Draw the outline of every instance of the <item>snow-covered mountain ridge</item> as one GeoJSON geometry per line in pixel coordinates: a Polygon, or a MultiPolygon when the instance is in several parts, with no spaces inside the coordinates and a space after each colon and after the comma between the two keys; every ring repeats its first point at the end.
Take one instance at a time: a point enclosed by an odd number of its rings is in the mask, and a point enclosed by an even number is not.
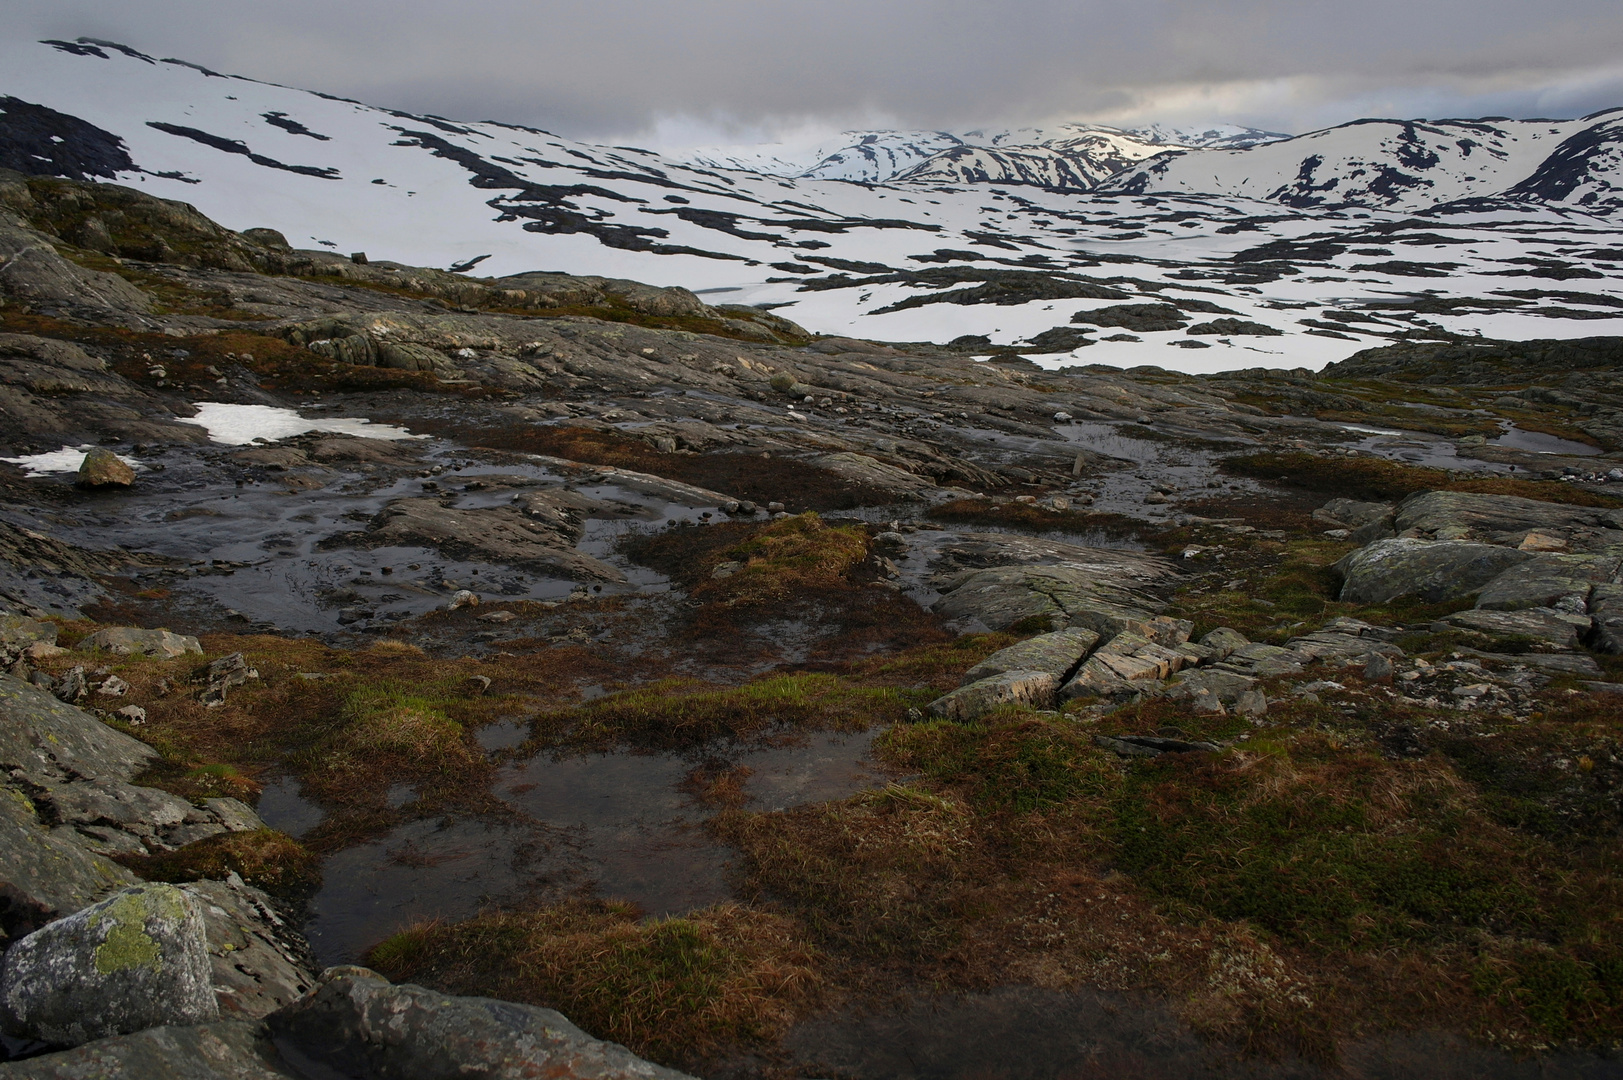
{"type": "Polygon", "coordinates": [[[736,169],[792,178],[838,179],[868,183],[884,183],[900,179],[922,179],[949,182],[989,181],[1032,184],[1083,191],[1124,168],[1170,148],[1243,147],[1289,138],[1282,134],[1228,125],[1186,129],[1157,125],[1142,129],[1123,129],[1087,124],[1062,124],[1050,129],[1029,128],[951,133],[940,131],[849,131],[831,142],[799,146],[731,147],[700,149],[677,155],[683,161],[706,167],[736,169]]]}
{"type": "MultiPolygon", "coordinates": [[[[1053,152],[1122,153],[1126,136],[1080,126],[980,135],[956,170],[933,171],[934,150],[885,183],[774,175],[694,164],[640,149],[589,144],[514,125],[422,116],[204,70],[106,43],[0,41],[0,168],[115,182],[190,204],[229,228],[274,227],[297,246],[499,276],[543,269],[684,286],[711,302],[765,305],[815,331],[884,340],[954,342],[987,355],[1014,348],[1046,365],[1092,362],[1208,370],[1250,366],[1317,367],[1396,336],[1529,338],[1623,333],[1623,231],[1612,217],[1622,137],[1615,116],[1556,122],[1366,122],[1247,149],[1172,150],[1140,139],[1136,163],[1091,192],[1001,178],[964,179],[979,154],[1043,142],[1053,152]]],[[[905,140],[885,151],[900,162],[905,140]]]]}

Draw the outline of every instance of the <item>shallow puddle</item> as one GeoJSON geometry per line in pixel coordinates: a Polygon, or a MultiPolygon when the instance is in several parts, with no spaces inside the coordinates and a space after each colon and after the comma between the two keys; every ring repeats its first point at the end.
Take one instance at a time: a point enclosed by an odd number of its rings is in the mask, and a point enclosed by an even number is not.
{"type": "MultiPolygon", "coordinates": [[[[463,920],[488,907],[519,907],[582,892],[635,903],[650,917],[678,914],[729,900],[728,871],[731,851],[703,827],[711,812],[681,788],[700,759],[688,756],[615,753],[553,759],[541,757],[503,767],[493,791],[517,812],[510,820],[447,818],[409,822],[376,841],[345,849],[323,861],[323,886],[312,900],[306,933],[317,958],[323,965],[357,961],[370,946],[413,923],[430,919],[463,920]]],[[[778,810],[811,802],[842,798],[888,782],[867,756],[876,731],[856,734],[813,733],[800,744],[738,751],[704,759],[707,765],[749,769],[743,785],[751,809],[778,810]]],[[[286,780],[267,785],[259,810],[270,826],[298,835],[319,823],[321,813],[286,780]]],[[[511,723],[484,728],[477,734],[488,751],[518,744],[529,731],[511,723]]]]}
{"type": "Polygon", "coordinates": [[[1504,433],[1488,441],[1492,445],[1535,453],[1574,456],[1598,456],[1603,452],[1600,448],[1584,443],[1566,439],[1540,432],[1523,430],[1508,422],[1503,422],[1504,433]]]}

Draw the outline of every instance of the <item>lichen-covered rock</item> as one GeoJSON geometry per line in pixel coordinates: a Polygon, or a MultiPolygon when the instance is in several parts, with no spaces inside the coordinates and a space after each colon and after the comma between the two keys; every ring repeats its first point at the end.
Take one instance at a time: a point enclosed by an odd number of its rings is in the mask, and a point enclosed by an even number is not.
{"type": "Polygon", "coordinates": [[[190,653],[201,655],[203,651],[200,642],[193,636],[176,634],[164,629],[151,630],[131,627],[116,627],[102,630],[88,636],[75,647],[81,650],[102,650],[118,655],[140,655],[171,659],[190,653]]]}
{"type": "Polygon", "coordinates": [[[1052,672],[1016,670],[986,678],[953,691],[930,703],[926,710],[935,717],[963,722],[973,721],[1003,705],[1023,705],[1043,709],[1052,707],[1059,680],[1052,672]]]}
{"type": "Polygon", "coordinates": [[[40,689],[9,676],[0,676],[0,768],[46,774],[61,772],[127,781],[157,756],[152,748],[111,728],[83,710],[64,703],[40,689]]]}
{"type": "Polygon", "coordinates": [[[56,623],[44,620],[38,620],[16,615],[0,616],[0,648],[12,649],[35,644],[55,645],[57,638],[58,628],[56,623]]]}
{"type": "MultiPolygon", "coordinates": [[[[1609,557],[1541,554],[1529,561],[1506,570],[1484,586],[1478,597],[1477,606],[1481,608],[1510,611],[1534,607],[1567,606],[1580,610],[1586,605],[1592,587],[1597,583],[1610,582],[1619,569],[1620,559],[1609,557]]],[[[1520,550],[1533,550],[1523,546],[1520,550]]]]}
{"type": "Polygon", "coordinates": [[[579,1080],[688,1080],[687,1075],[643,1061],[622,1046],[592,1038],[554,1010],[483,998],[446,996],[414,985],[393,985],[364,967],[328,968],[314,992],[266,1019],[278,1044],[330,1071],[321,1075],[399,1078],[403,1080],[459,1080],[473,1076],[491,1080],[525,1080],[536,1077],[575,1078],[579,1080]]]}
{"type": "Polygon", "coordinates": [[[316,979],[297,931],[283,920],[264,892],[243,883],[234,873],[225,881],[199,881],[179,886],[195,900],[202,918],[211,965],[213,989],[221,1016],[258,1019],[298,999],[314,987],[316,979]]]}
{"type": "Polygon", "coordinates": [[[1399,537],[1375,542],[1344,557],[1336,566],[1344,581],[1339,600],[1357,603],[1382,603],[1404,596],[1414,596],[1429,602],[1461,598],[1476,592],[1506,570],[1535,556],[1512,548],[1468,541],[1432,541],[1399,537]]]}
{"type": "Polygon", "coordinates": [[[121,866],[84,848],[70,838],[53,835],[39,821],[34,804],[20,792],[0,785],[0,944],[26,936],[65,912],[76,911],[112,890],[137,882],[135,876],[121,866]]]}
{"type": "Polygon", "coordinates": [[[98,446],[86,453],[77,474],[76,482],[79,486],[89,488],[127,488],[133,485],[135,478],[134,469],[111,451],[98,446]]]}
{"type": "Polygon", "coordinates": [[[1063,681],[1101,639],[1097,631],[1076,627],[1031,638],[999,651],[969,669],[960,683],[964,686],[1014,670],[1045,671],[1063,681]]]}
{"type": "Polygon", "coordinates": [[[1592,627],[1590,618],[1548,608],[1530,608],[1516,611],[1496,611],[1477,609],[1453,614],[1446,617],[1444,623],[1494,636],[1531,637],[1561,648],[1575,648],[1592,627]]]}
{"type": "Polygon", "coordinates": [[[1558,534],[1577,529],[1615,530],[1623,526],[1623,511],[1565,505],[1506,495],[1436,491],[1417,493],[1406,498],[1396,509],[1395,527],[1400,534],[1411,529],[1430,534],[1446,528],[1462,528],[1477,539],[1512,545],[1519,544],[1530,530],[1558,534]]]}
{"type": "Polygon", "coordinates": [[[10,1063],[0,1063],[0,1077],[4,1080],[306,1080],[306,1076],[283,1061],[263,1024],[244,1020],[223,1020],[190,1026],[164,1026],[93,1041],[68,1050],[10,1063]]]}
{"type": "Polygon", "coordinates": [[[0,1022],[10,1034],[68,1046],[161,1025],[202,1023],[218,1016],[203,918],[194,900],[174,885],[144,884],[126,888],[106,900],[50,924],[15,943],[5,954],[4,970],[0,975],[0,1022]]]}

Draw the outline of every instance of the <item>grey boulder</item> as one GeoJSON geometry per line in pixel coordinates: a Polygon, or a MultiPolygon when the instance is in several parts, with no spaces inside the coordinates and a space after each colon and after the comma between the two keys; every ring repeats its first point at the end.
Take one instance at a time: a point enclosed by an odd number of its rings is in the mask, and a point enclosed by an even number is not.
{"type": "Polygon", "coordinates": [[[101,902],[48,925],[17,942],[7,951],[0,979],[0,1022],[10,1034],[68,1046],[157,1026],[201,1023],[218,1018],[203,918],[194,900],[179,888],[161,883],[130,886],[101,902]]]}
{"type": "Polygon", "coordinates": [[[1477,592],[1504,571],[1535,556],[1517,549],[1467,541],[1431,541],[1401,537],[1377,541],[1353,552],[1335,565],[1344,580],[1339,599],[1344,602],[1383,603],[1404,596],[1415,596],[1430,603],[1460,598],[1477,592]]]}
{"type": "Polygon", "coordinates": [[[685,1080],[687,1075],[646,1062],[619,1045],[594,1039],[553,1010],[484,998],[447,996],[410,984],[394,985],[363,967],[328,968],[314,992],[269,1017],[265,1023],[288,1058],[303,1059],[305,1074],[397,1078],[401,1080],[517,1080],[538,1077],[563,1077],[593,1080],[685,1080]]]}

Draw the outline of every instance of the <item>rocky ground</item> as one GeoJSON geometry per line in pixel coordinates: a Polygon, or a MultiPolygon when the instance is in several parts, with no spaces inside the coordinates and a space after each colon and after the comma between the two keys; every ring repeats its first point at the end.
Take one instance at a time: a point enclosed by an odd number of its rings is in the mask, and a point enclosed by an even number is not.
{"type": "Polygon", "coordinates": [[[549,273],[488,280],[294,250],[273,232],[230,233],[185,207],[102,186],[0,175],[0,593],[3,645],[0,906],[10,1076],[154,1075],[175,1060],[228,1062],[243,1077],[397,1068],[357,1053],[414,1054],[457,1029],[456,1062],[509,1053],[543,1026],[569,1076],[643,1068],[606,1038],[667,1067],[713,1076],[1223,1075],[1604,1075],[1623,1026],[1623,954],[1615,871],[1623,662],[1623,347],[1616,341],[1395,344],[1318,373],[1258,369],[1196,378],[1156,368],[1042,370],[1014,355],[977,363],[964,350],[819,337],[758,309],[711,307],[684,290],[549,273]],[[390,1010],[411,1019],[386,1049],[365,1030],[390,1010]],[[997,1054],[945,1053],[968,1023],[997,1054]]]}

